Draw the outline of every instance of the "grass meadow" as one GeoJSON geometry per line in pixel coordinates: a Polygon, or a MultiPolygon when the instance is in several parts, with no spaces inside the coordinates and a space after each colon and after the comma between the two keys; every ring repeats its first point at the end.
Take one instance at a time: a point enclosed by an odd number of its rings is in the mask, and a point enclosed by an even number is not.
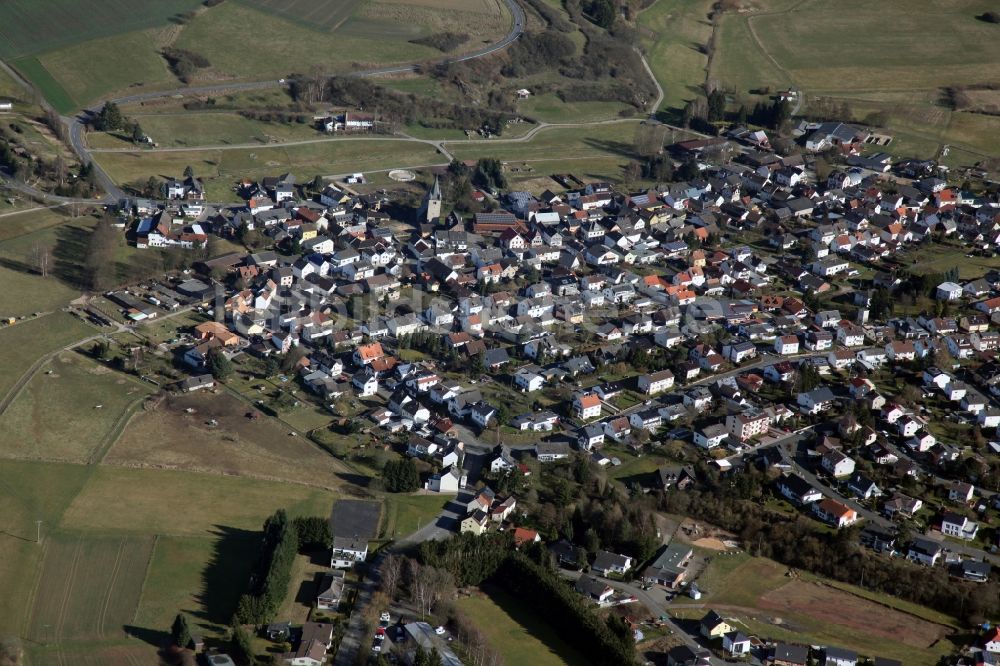
{"type": "Polygon", "coordinates": [[[9,391],[36,360],[48,353],[95,334],[96,329],[86,324],[73,315],[60,311],[19,322],[13,325],[0,329],[0,396],[5,396],[9,391]]]}
{"type": "MultiPolygon", "coordinates": [[[[823,97],[847,102],[859,121],[871,113],[884,113],[888,130],[898,138],[887,150],[900,155],[935,157],[944,144],[952,148],[943,161],[951,166],[965,165],[1000,153],[1000,118],[950,109],[941,103],[946,86],[974,85],[991,81],[1000,63],[1000,35],[995,26],[975,18],[996,6],[987,0],[966,0],[924,4],[915,12],[912,2],[888,0],[874,4],[859,0],[829,3],[818,0],[770,0],[756,4],[756,11],[723,14],[719,22],[709,76],[743,96],[760,87],[799,87],[808,98],[823,97]]],[[[670,71],[659,64],[656,71],[670,71]]]]}
{"type": "Polygon", "coordinates": [[[365,138],[303,145],[222,150],[218,149],[165,152],[140,151],[127,153],[96,153],[95,158],[118,183],[144,181],[151,176],[176,177],[189,165],[205,180],[208,197],[214,201],[237,200],[231,189],[237,180],[244,177],[257,178],[289,170],[302,181],[312,179],[314,175],[331,175],[408,166],[442,164],[447,160],[428,144],[386,139],[365,138]]]}
{"type": "Polygon", "coordinates": [[[7,410],[0,415],[0,428],[5,434],[0,454],[7,457],[87,463],[98,456],[131,406],[150,393],[150,386],[121,373],[114,372],[78,353],[66,352],[58,355],[36,373],[7,410]]]}
{"type": "Polygon", "coordinates": [[[789,575],[787,567],[771,560],[752,557],[744,553],[716,554],[698,582],[705,595],[697,605],[680,600],[673,605],[672,614],[681,618],[694,619],[702,617],[708,608],[713,608],[746,633],[778,640],[835,645],[856,650],[863,655],[896,658],[905,663],[935,663],[941,655],[949,653],[955,646],[945,638],[956,626],[954,619],[930,609],[856,587],[831,581],[803,572],[789,575]]]}

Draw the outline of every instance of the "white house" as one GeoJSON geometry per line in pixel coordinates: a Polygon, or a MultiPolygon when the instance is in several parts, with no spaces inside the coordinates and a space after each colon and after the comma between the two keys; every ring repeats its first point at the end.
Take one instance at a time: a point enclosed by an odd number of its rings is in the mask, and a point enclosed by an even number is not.
{"type": "Polygon", "coordinates": [[[950,281],[946,281],[937,286],[935,295],[938,300],[943,300],[950,301],[959,299],[962,296],[963,290],[962,286],[950,281]]]}
{"type": "Polygon", "coordinates": [[[694,432],[693,440],[695,444],[706,449],[710,449],[719,446],[725,440],[729,433],[725,425],[719,423],[708,425],[694,432]]]}
{"type": "Polygon", "coordinates": [[[365,561],[367,556],[368,544],[367,540],[363,539],[348,537],[334,537],[332,544],[331,567],[340,569],[353,567],[356,563],[365,561]]]}
{"type": "Polygon", "coordinates": [[[822,468],[835,477],[842,477],[849,476],[854,473],[855,467],[855,461],[842,452],[834,449],[824,454],[821,460],[821,464],[822,468]]]}
{"type": "Polygon", "coordinates": [[[978,523],[971,521],[966,517],[950,512],[946,512],[942,518],[941,531],[945,535],[964,540],[972,540],[976,537],[978,530],[978,523]]]}
{"type": "Polygon", "coordinates": [[[576,417],[581,420],[587,420],[593,418],[599,417],[601,413],[601,401],[598,395],[594,393],[586,393],[575,396],[573,400],[573,410],[576,417]]]}
{"type": "Polygon", "coordinates": [[[653,395],[669,389],[674,385],[674,375],[670,370],[666,369],[654,373],[641,375],[638,380],[638,386],[639,390],[647,395],[653,395]]]}
{"type": "Polygon", "coordinates": [[[774,341],[774,352],[780,355],[791,355],[799,353],[799,340],[797,336],[793,335],[777,336],[774,341]]]}

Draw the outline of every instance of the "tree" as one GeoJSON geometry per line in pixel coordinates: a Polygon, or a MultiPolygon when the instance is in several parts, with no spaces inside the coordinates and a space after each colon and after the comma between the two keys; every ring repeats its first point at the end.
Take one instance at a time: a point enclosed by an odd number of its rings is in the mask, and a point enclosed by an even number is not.
{"type": "Polygon", "coordinates": [[[131,125],[131,138],[132,142],[138,144],[143,142],[145,138],[145,135],[139,123],[136,122],[131,125]]]}
{"type": "Polygon", "coordinates": [[[299,549],[328,548],[332,540],[331,528],[328,520],[323,517],[314,516],[312,517],[298,517],[293,520],[293,525],[298,536],[299,549]]]}
{"type": "Polygon", "coordinates": [[[223,381],[232,375],[233,371],[232,363],[222,350],[221,348],[212,348],[208,355],[208,369],[216,380],[223,381]]]}
{"type": "Polygon", "coordinates": [[[589,5],[588,9],[594,23],[606,29],[610,27],[615,23],[616,11],[614,4],[609,0],[593,0],[589,5]]]}
{"type": "Polygon", "coordinates": [[[254,653],[250,635],[242,626],[237,626],[233,628],[233,638],[232,643],[233,651],[237,661],[244,664],[250,665],[254,664],[254,653]]]}
{"type": "Polygon", "coordinates": [[[490,191],[507,189],[507,182],[503,172],[503,167],[501,162],[495,158],[483,158],[478,161],[472,177],[472,182],[479,187],[490,191]]]}
{"type": "Polygon", "coordinates": [[[123,129],[125,125],[125,120],[118,106],[113,102],[106,102],[94,120],[94,127],[99,131],[113,131],[123,129]]]}
{"type": "Polygon", "coordinates": [[[53,263],[53,256],[51,247],[47,245],[42,245],[36,244],[33,248],[32,254],[36,269],[39,275],[44,278],[49,276],[53,263]]]}
{"type": "Polygon", "coordinates": [[[708,115],[708,121],[713,122],[723,120],[725,116],[726,100],[726,96],[724,92],[718,89],[715,89],[707,95],[708,115]]]}
{"type": "Polygon", "coordinates": [[[106,360],[110,351],[110,347],[108,342],[102,340],[94,343],[91,351],[94,357],[102,360],[106,360]]]}
{"type": "Polygon", "coordinates": [[[185,167],[183,174],[186,179],[191,179],[194,177],[194,173],[193,168],[189,165],[185,167]]]}
{"type": "Polygon", "coordinates": [[[187,648],[191,641],[191,636],[186,617],[182,614],[178,614],[175,619],[171,631],[171,638],[174,644],[182,648],[187,648]]]}
{"type": "Polygon", "coordinates": [[[677,177],[682,180],[689,180],[697,178],[700,174],[700,170],[698,167],[697,161],[692,158],[684,162],[676,172],[677,177]]]}
{"type": "Polygon", "coordinates": [[[402,493],[416,491],[419,487],[419,474],[412,459],[407,458],[399,460],[395,460],[387,462],[383,470],[383,474],[386,490],[390,492],[402,493]]]}

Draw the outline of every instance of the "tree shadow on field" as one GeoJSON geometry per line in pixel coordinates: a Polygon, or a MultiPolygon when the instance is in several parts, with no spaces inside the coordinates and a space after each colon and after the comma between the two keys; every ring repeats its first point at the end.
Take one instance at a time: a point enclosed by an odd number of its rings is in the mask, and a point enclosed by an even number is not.
{"type": "Polygon", "coordinates": [[[261,532],[216,525],[212,533],[215,540],[211,559],[202,573],[202,588],[197,598],[200,603],[200,609],[190,613],[205,623],[211,623],[223,628],[230,624],[240,596],[248,591],[254,566],[259,556],[262,536],[261,532]]]}
{"type": "Polygon", "coordinates": [[[634,146],[628,142],[588,138],[583,142],[590,147],[598,149],[605,152],[621,156],[630,159],[635,159],[634,146]]]}
{"type": "Polygon", "coordinates": [[[90,284],[90,277],[86,268],[86,259],[91,233],[89,229],[74,225],[65,225],[58,228],[56,232],[56,242],[52,252],[54,260],[54,275],[61,281],[73,287],[80,288],[88,288],[90,284]]]}
{"type": "Polygon", "coordinates": [[[161,650],[165,649],[169,644],[170,635],[167,631],[163,631],[130,625],[126,625],[122,628],[128,636],[141,640],[161,650]]]}

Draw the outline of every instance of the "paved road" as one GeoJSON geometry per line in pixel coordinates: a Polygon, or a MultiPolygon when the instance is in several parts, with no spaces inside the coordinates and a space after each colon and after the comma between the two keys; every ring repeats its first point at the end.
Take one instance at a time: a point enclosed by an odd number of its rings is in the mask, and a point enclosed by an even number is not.
{"type": "Polygon", "coordinates": [[[394,543],[382,552],[371,562],[361,583],[357,600],[334,660],[335,666],[352,666],[356,663],[359,650],[367,650],[373,637],[365,634],[364,612],[379,584],[379,569],[386,555],[392,553],[403,553],[428,540],[446,539],[457,532],[459,523],[465,512],[465,506],[472,496],[468,491],[458,494],[435,519],[404,538],[394,543]]]}
{"type": "MultiPolygon", "coordinates": [[[[641,587],[630,582],[617,581],[598,577],[605,583],[617,591],[634,597],[649,609],[652,614],[660,619],[672,630],[673,634],[682,639],[689,648],[696,651],[708,648],[700,642],[701,638],[696,634],[690,634],[670,616],[669,608],[666,602],[666,592],[662,587],[655,586],[649,590],[645,590],[641,587]]],[[[559,574],[564,578],[574,581],[580,576],[580,572],[563,569],[559,569],[559,574]]],[[[713,655],[710,659],[711,666],[721,666],[726,662],[713,655]]]]}

